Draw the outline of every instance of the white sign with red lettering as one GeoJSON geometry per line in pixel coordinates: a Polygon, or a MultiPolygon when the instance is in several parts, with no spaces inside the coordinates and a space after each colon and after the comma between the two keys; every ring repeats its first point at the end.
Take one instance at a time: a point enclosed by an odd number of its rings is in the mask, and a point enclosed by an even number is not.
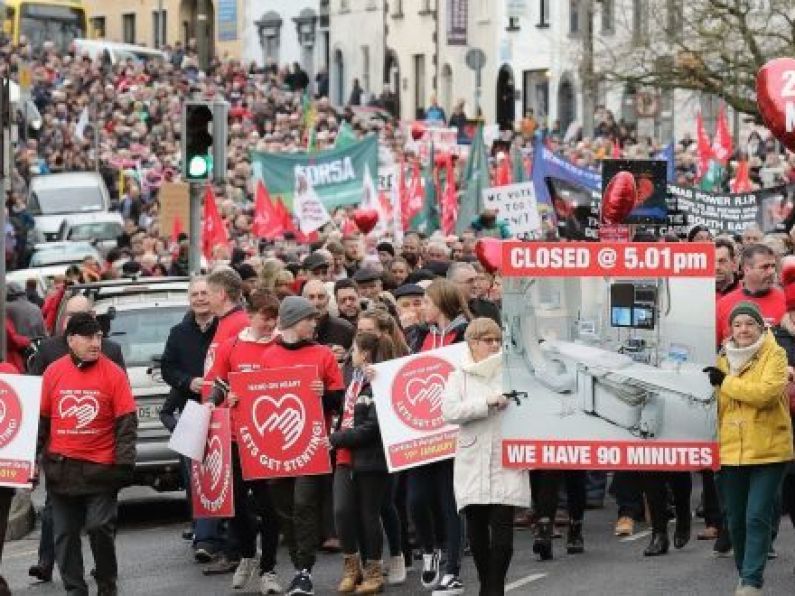
{"type": "Polygon", "coordinates": [[[463,359],[467,346],[463,342],[454,345],[409,356],[375,365],[376,375],[371,383],[388,467],[393,472],[450,458],[455,454],[457,426],[445,423],[441,409],[445,385],[450,374],[463,359]]]}
{"type": "Polygon", "coordinates": [[[31,478],[35,464],[35,455],[40,409],[41,387],[41,378],[32,376],[0,374],[0,486],[17,487],[31,487],[31,478]]]}

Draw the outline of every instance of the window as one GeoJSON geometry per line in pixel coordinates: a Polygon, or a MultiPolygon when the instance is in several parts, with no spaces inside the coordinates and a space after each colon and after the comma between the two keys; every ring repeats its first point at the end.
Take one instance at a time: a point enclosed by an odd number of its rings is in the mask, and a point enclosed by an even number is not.
{"type": "Polygon", "coordinates": [[[507,31],[520,31],[520,21],[519,17],[508,17],[508,24],[506,28],[507,31]]]}
{"type": "Polygon", "coordinates": [[[155,10],[152,14],[153,20],[152,19],[153,37],[153,47],[160,48],[166,44],[167,35],[166,33],[167,23],[166,10],[160,11],[155,10]]]}
{"type": "Polygon", "coordinates": [[[539,0],[539,20],[536,27],[545,28],[550,27],[549,19],[550,15],[550,11],[549,0],[539,0]]]}
{"type": "Polygon", "coordinates": [[[578,35],[580,31],[580,4],[579,0],[570,0],[569,5],[570,12],[569,17],[569,31],[570,35],[578,35]]]}
{"type": "Polygon", "coordinates": [[[136,16],[135,14],[124,14],[122,17],[122,30],[123,40],[125,43],[136,44],[136,24],[135,20],[136,16]]]}
{"type": "Polygon", "coordinates": [[[350,11],[349,0],[340,0],[340,12],[348,12],[350,11]]]}
{"type": "Polygon", "coordinates": [[[367,0],[366,9],[366,10],[371,11],[377,10],[378,6],[376,0],[367,0]]]}
{"type": "Polygon", "coordinates": [[[399,18],[404,16],[403,11],[403,0],[392,0],[393,9],[392,12],[392,17],[399,18]]]}
{"type": "Polygon", "coordinates": [[[682,35],[684,23],[683,18],[683,12],[684,8],[682,0],[667,0],[666,5],[666,30],[669,36],[674,38],[678,38],[682,35]]]}
{"type": "Polygon", "coordinates": [[[642,43],[648,36],[648,15],[646,1],[644,0],[633,0],[632,10],[633,42],[636,43],[642,43]]]}
{"type": "Polygon", "coordinates": [[[431,13],[431,0],[421,0],[421,2],[419,2],[420,6],[419,14],[423,15],[431,13]]]}
{"type": "Polygon", "coordinates": [[[98,38],[106,38],[106,17],[92,17],[90,21],[91,28],[93,32],[93,37],[98,38]]]}
{"type": "Polygon", "coordinates": [[[601,33],[608,34],[614,33],[614,8],[615,10],[614,0],[602,0],[601,7],[601,33]]]}

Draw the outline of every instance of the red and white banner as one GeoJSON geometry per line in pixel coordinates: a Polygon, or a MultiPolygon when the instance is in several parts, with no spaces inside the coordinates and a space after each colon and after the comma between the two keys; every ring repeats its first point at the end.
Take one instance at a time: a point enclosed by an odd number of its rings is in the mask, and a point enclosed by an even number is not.
{"type": "Polygon", "coordinates": [[[235,418],[242,472],[244,480],[326,474],[331,472],[327,432],[320,397],[309,387],[317,377],[317,369],[311,365],[230,374],[231,391],[239,397],[235,418]]]}
{"type": "Polygon", "coordinates": [[[205,455],[202,462],[191,461],[191,487],[193,511],[194,518],[230,518],[234,516],[234,503],[230,411],[226,408],[216,408],[212,412],[207,438],[205,455]]]}
{"type": "Polygon", "coordinates": [[[617,470],[651,470],[682,471],[719,468],[718,443],[686,442],[562,441],[504,440],[502,447],[502,463],[505,468],[617,470]]]}
{"type": "Polygon", "coordinates": [[[31,477],[34,469],[40,407],[41,389],[41,377],[18,375],[0,374],[0,486],[31,488],[31,477]]]}
{"type": "Polygon", "coordinates": [[[643,278],[692,277],[715,278],[715,254],[714,245],[710,243],[599,243],[580,242],[562,243],[534,242],[530,243],[507,241],[502,244],[502,274],[506,277],[624,277],[643,278]]]}
{"type": "Polygon", "coordinates": [[[390,473],[454,457],[458,427],[445,423],[441,409],[445,386],[449,375],[463,358],[468,347],[462,343],[374,365],[376,374],[371,383],[373,394],[378,405],[377,412],[387,462],[390,473]]]}

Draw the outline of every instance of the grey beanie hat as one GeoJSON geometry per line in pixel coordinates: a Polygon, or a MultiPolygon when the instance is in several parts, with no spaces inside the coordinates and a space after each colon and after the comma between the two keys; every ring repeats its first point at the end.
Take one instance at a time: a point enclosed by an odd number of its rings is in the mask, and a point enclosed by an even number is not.
{"type": "Polygon", "coordinates": [[[279,308],[278,321],[279,326],[282,330],[290,328],[302,320],[311,317],[315,317],[320,314],[310,301],[303,297],[299,296],[287,296],[282,301],[279,308]]]}

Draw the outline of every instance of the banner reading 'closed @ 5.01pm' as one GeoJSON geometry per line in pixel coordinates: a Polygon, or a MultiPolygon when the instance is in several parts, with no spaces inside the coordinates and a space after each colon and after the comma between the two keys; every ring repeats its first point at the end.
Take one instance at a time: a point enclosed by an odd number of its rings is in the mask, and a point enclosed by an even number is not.
{"type": "Polygon", "coordinates": [[[714,391],[702,369],[715,363],[714,247],[710,244],[598,243],[504,243],[503,250],[504,391],[517,399],[509,402],[509,413],[503,417],[503,466],[542,469],[656,470],[661,471],[715,469],[719,464],[716,437],[717,407],[714,391]]]}
{"type": "Polygon", "coordinates": [[[313,366],[297,366],[230,374],[231,391],[239,397],[235,419],[242,473],[245,480],[325,474],[331,471],[327,434],[323,414],[321,398],[310,386],[313,380],[317,380],[317,369],[313,366]]]}
{"type": "Polygon", "coordinates": [[[446,423],[442,415],[442,403],[444,391],[449,375],[463,359],[467,346],[462,343],[389,361],[375,365],[376,374],[371,383],[387,462],[390,473],[450,458],[455,455],[458,427],[446,423]]]}

